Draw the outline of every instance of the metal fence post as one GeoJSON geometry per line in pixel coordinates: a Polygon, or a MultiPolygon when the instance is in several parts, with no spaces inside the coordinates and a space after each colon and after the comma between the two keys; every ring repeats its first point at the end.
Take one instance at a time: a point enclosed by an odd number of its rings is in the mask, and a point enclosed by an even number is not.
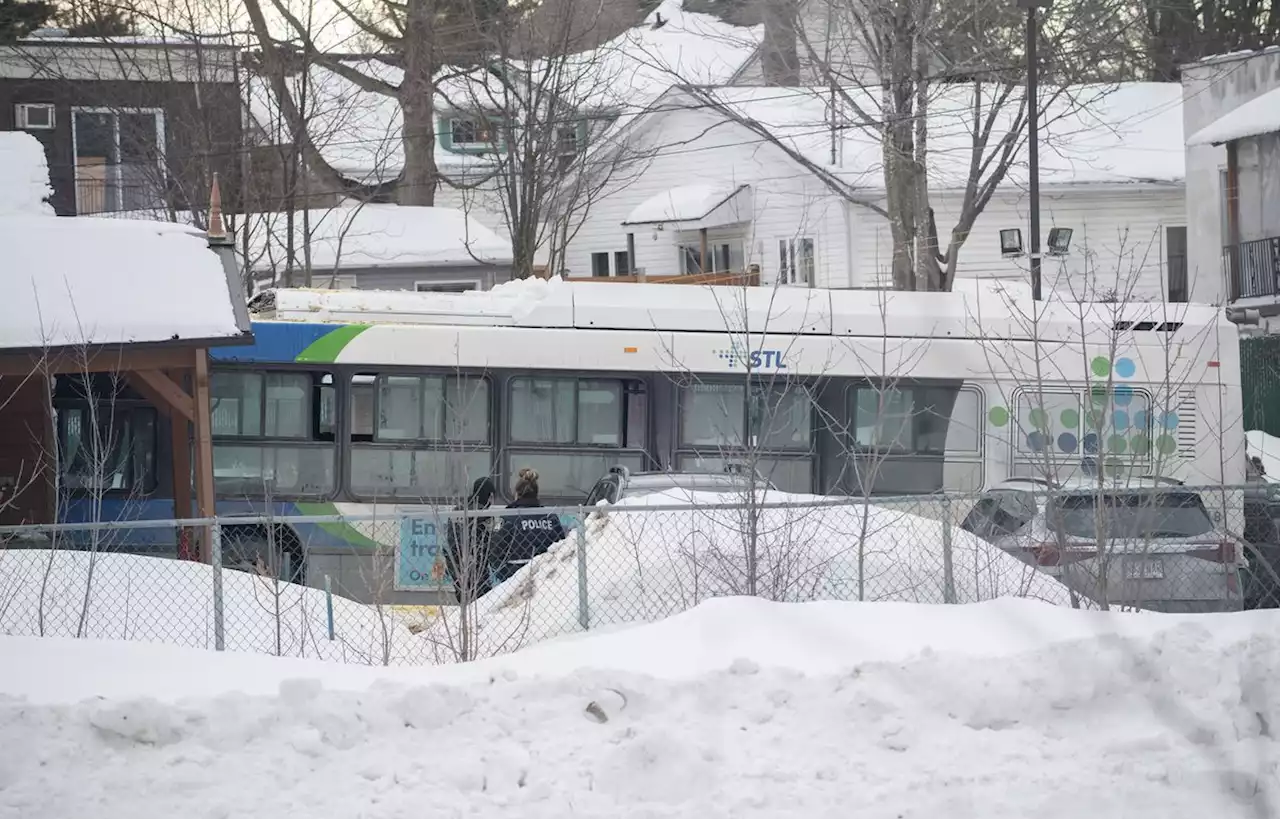
{"type": "Polygon", "coordinates": [[[942,499],[943,504],[942,537],[944,585],[944,603],[949,604],[955,604],[957,600],[955,587],[952,542],[952,509],[950,497],[945,494],[942,499]]]}
{"type": "Polygon", "coordinates": [[[330,641],[335,639],[333,598],[332,597],[331,578],[329,574],[325,574],[324,579],[324,588],[326,601],[327,634],[330,641]]]}
{"type": "Polygon", "coordinates": [[[225,650],[223,572],[222,537],[221,524],[215,521],[209,528],[210,542],[210,557],[212,573],[214,645],[216,652],[225,650]]]}
{"type": "Polygon", "coordinates": [[[578,578],[578,616],[580,625],[584,631],[590,629],[590,613],[588,597],[587,567],[585,526],[586,516],[580,508],[575,531],[576,551],[578,578]]]}

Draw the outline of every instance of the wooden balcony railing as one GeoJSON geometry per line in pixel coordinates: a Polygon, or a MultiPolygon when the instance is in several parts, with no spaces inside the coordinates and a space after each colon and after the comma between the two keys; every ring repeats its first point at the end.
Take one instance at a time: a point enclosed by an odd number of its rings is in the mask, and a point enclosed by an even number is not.
{"type": "Polygon", "coordinates": [[[746,286],[760,286],[760,274],[758,266],[753,265],[748,271],[715,273],[664,275],[651,275],[641,274],[601,277],[568,277],[569,282],[627,283],[683,284],[690,285],[746,286]]]}

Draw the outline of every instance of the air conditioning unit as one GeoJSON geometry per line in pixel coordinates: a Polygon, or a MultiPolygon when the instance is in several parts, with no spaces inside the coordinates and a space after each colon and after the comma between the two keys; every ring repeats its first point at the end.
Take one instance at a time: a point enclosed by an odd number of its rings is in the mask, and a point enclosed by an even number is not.
{"type": "Polygon", "coordinates": [[[19,130],[52,130],[55,126],[55,105],[46,103],[21,103],[16,105],[16,125],[19,130]]]}

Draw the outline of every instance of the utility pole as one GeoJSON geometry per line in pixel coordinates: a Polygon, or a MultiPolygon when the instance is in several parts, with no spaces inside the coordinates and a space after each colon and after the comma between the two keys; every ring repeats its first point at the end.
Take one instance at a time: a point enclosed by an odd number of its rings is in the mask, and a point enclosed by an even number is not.
{"type": "Polygon", "coordinates": [[[1030,213],[1030,258],[1033,301],[1042,300],[1040,207],[1038,153],[1038,10],[1051,8],[1052,0],[1017,0],[1018,7],[1027,11],[1025,47],[1027,64],[1026,94],[1027,98],[1030,213]]]}

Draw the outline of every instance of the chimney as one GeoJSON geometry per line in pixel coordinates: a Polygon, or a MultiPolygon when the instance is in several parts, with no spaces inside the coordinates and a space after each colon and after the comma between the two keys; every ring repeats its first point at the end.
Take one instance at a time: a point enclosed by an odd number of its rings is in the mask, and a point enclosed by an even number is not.
{"type": "Polygon", "coordinates": [[[227,245],[233,244],[225,228],[223,216],[218,173],[214,172],[210,194],[209,204],[207,238],[210,246],[227,245]]]}

